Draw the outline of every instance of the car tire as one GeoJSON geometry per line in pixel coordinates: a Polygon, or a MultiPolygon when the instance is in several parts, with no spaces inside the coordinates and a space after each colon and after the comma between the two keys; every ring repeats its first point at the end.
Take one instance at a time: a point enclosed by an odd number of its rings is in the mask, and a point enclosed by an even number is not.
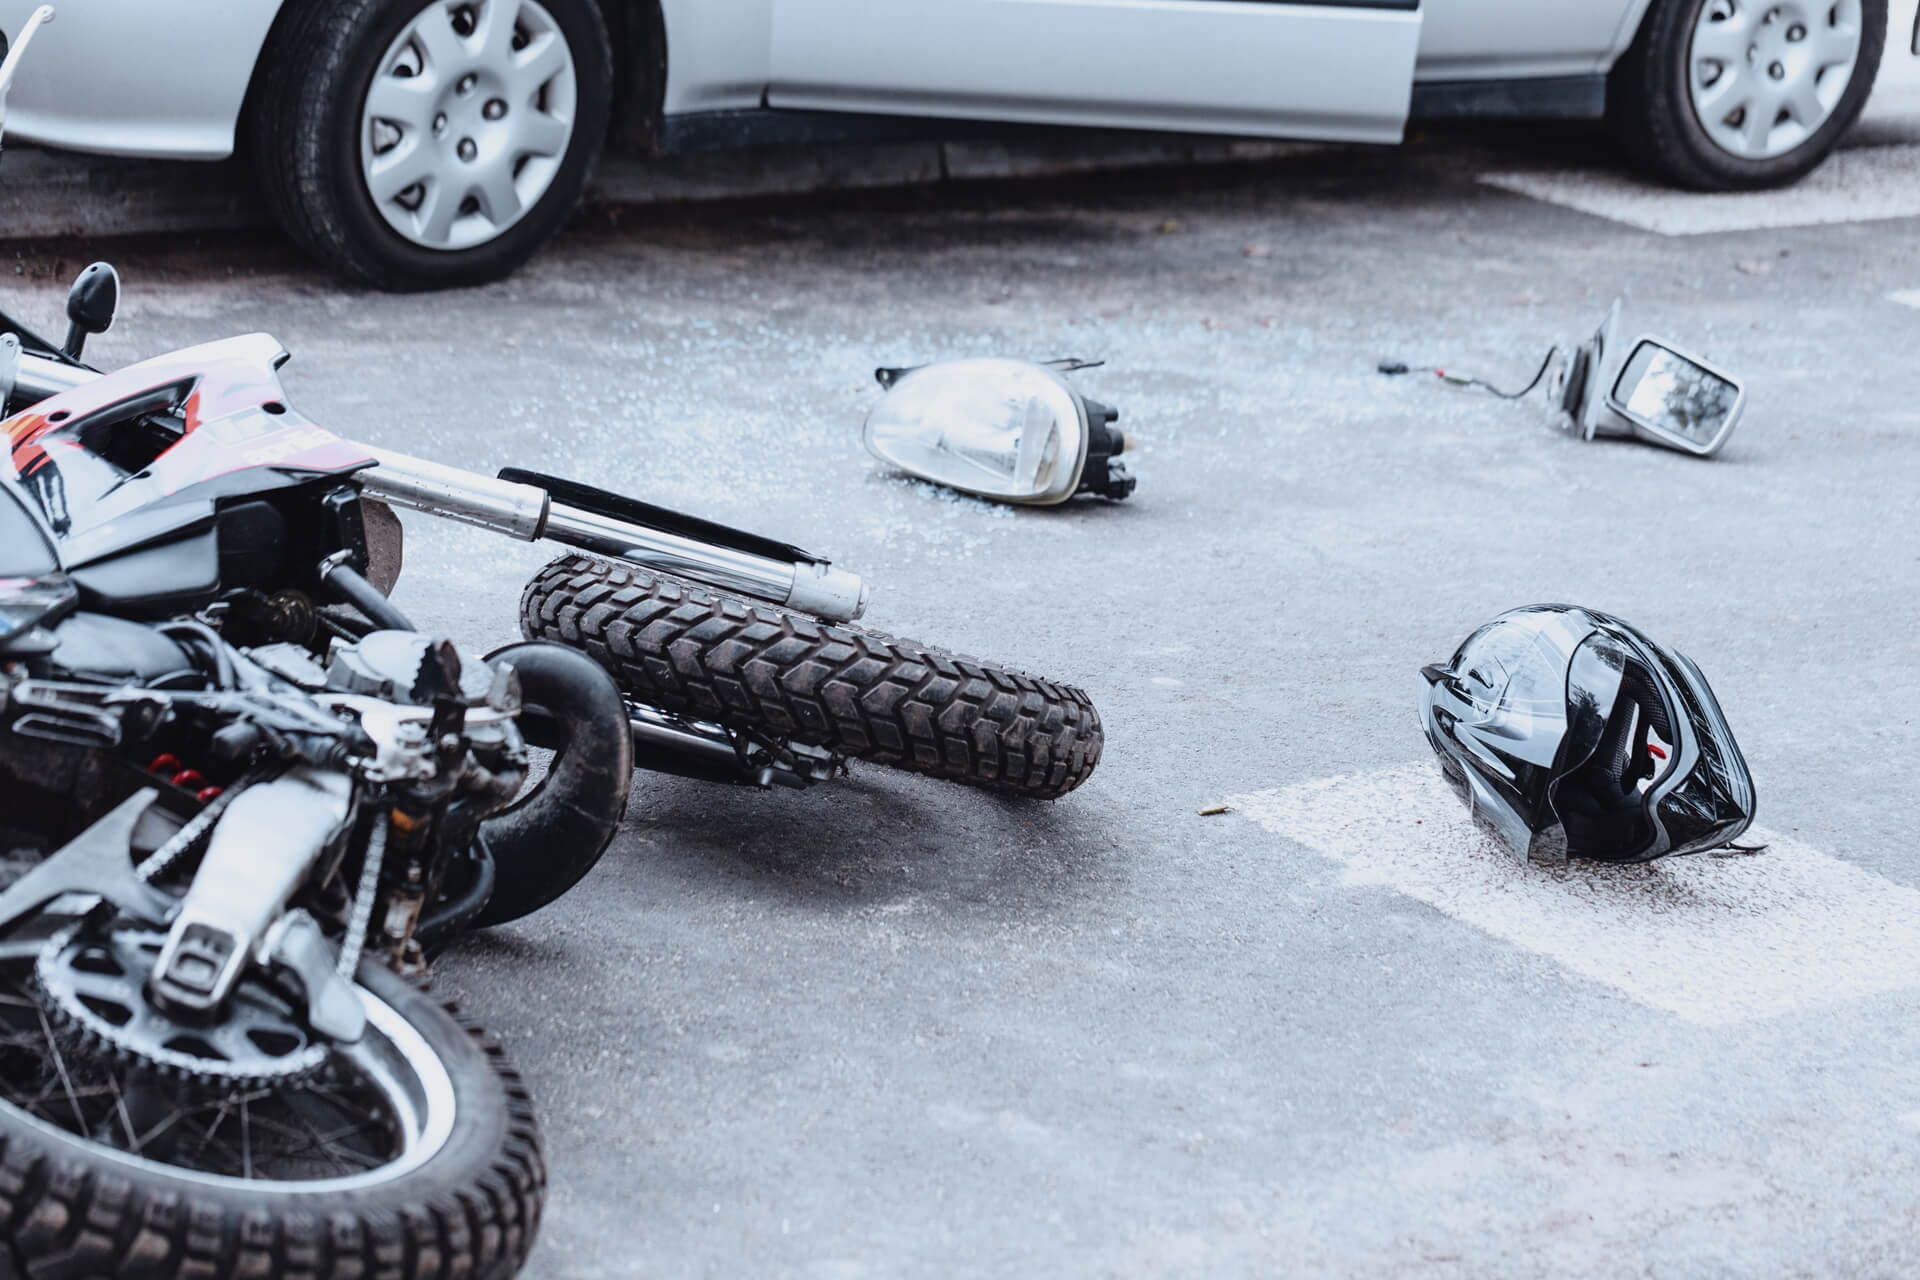
{"type": "Polygon", "coordinates": [[[593,0],[320,0],[300,7],[277,29],[262,57],[250,122],[250,144],[264,201],[283,227],[302,247],[357,281],[391,291],[482,284],[513,272],[556,233],[577,206],[606,135],[613,87],[611,44],[602,13],[593,0]],[[417,182],[396,191],[393,184],[418,174],[417,182]]]}
{"type": "Polygon", "coordinates": [[[1608,77],[1607,117],[1625,149],[1641,164],[1679,186],[1706,191],[1756,190],[1794,183],[1823,161],[1858,117],[1872,89],[1886,39],[1888,0],[1654,0],[1629,48],[1608,77]],[[1749,102],[1772,113],[1771,123],[1747,111],[1749,102]]]}

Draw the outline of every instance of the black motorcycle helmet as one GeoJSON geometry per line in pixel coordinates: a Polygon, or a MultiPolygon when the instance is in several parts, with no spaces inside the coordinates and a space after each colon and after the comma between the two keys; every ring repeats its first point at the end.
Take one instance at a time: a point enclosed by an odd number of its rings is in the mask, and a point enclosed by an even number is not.
{"type": "Polygon", "coordinates": [[[1570,857],[1633,862],[1720,847],[1737,838],[1753,820],[1755,794],[1748,769],[1704,675],[1695,664],[1616,618],[1572,605],[1535,605],[1505,613],[1472,633],[1448,664],[1423,667],[1422,722],[1444,772],[1481,825],[1522,860],[1559,863],[1570,857]]]}

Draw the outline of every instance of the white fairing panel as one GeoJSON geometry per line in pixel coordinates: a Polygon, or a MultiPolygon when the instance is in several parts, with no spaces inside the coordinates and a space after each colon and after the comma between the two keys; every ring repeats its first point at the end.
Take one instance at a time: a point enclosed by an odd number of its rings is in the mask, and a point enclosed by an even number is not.
{"type": "Polygon", "coordinates": [[[1383,142],[1399,141],[1405,120],[1422,20],[1418,9],[1259,0],[774,0],[770,106],[1383,142]]]}
{"type": "MultiPolygon", "coordinates": [[[[100,153],[214,160],[232,153],[236,121],[258,55],[281,0],[66,0],[56,4],[56,18],[32,40],[7,101],[6,138],[100,153]]],[[[0,26],[10,35],[17,33],[40,0],[0,0],[0,26]]]]}

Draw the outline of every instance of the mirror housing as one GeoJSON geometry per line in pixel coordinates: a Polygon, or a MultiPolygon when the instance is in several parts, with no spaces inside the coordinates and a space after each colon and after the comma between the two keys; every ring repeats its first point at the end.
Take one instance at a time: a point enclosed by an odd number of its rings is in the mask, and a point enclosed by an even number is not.
{"type": "Polygon", "coordinates": [[[1725,445],[1746,406],[1745,386],[1733,376],[1655,336],[1643,334],[1629,345],[1622,337],[1623,300],[1616,298],[1594,336],[1575,347],[1551,372],[1547,388],[1549,411],[1556,425],[1579,432],[1586,441],[1601,437],[1634,438],[1700,457],[1712,457],[1725,445]],[[1679,397],[1667,404],[1667,392],[1679,397]]]}
{"type": "Polygon", "coordinates": [[[1643,336],[1630,348],[1612,385],[1605,389],[1606,410],[1631,424],[1634,435],[1703,458],[1716,453],[1731,433],[1745,407],[1746,391],[1739,381],[1703,361],[1651,336],[1643,336]]]}
{"type": "Polygon", "coordinates": [[[80,272],[70,289],[67,300],[67,313],[70,325],[62,351],[69,359],[78,359],[88,336],[106,331],[111,327],[118,301],[119,283],[117,271],[107,262],[95,262],[80,272]]]}

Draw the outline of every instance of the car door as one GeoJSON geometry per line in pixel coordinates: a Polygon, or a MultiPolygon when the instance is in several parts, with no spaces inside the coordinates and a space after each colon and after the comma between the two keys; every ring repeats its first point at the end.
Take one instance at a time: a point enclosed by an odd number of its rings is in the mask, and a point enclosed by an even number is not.
{"type": "Polygon", "coordinates": [[[768,104],[783,107],[1383,142],[1398,141],[1405,121],[1421,26],[1418,0],[923,0],[774,0],[768,104]]]}

